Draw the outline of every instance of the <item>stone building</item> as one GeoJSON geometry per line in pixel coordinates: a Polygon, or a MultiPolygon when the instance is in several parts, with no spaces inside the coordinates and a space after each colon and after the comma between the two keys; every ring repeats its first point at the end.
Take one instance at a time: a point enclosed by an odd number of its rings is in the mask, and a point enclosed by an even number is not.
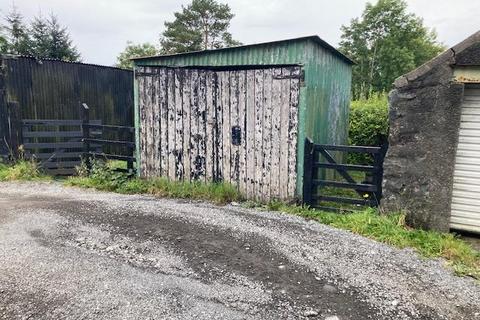
{"type": "Polygon", "coordinates": [[[415,70],[398,78],[395,82],[389,98],[390,110],[390,121],[389,148],[384,165],[384,189],[383,208],[387,210],[401,210],[407,213],[408,223],[417,227],[445,231],[453,229],[480,233],[480,31],[415,70]]]}

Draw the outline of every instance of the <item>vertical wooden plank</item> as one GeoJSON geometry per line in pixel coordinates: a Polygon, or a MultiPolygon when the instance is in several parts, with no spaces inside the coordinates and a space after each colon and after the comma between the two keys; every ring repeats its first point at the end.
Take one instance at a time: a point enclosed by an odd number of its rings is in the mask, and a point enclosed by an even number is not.
{"type": "MultiPolygon", "coordinates": [[[[300,82],[300,78],[292,78],[290,86],[291,86],[290,108],[289,119],[288,142],[289,146],[288,151],[288,198],[292,199],[295,197],[297,174],[297,150],[298,128],[298,112],[299,98],[300,82]]],[[[292,74],[299,77],[301,71],[300,67],[294,67],[292,74]]]]}
{"type": "MultiPolygon", "coordinates": [[[[156,87],[154,81],[154,77],[151,75],[148,76],[149,82],[149,88],[150,92],[149,93],[150,98],[148,111],[149,117],[148,116],[149,122],[149,126],[148,130],[149,134],[148,139],[149,137],[148,146],[149,150],[148,167],[149,173],[149,177],[153,177],[155,174],[155,155],[156,151],[155,144],[155,111],[157,107],[156,102],[156,87]]],[[[150,74],[154,73],[154,68],[149,67],[150,74]]]]}
{"type": "Polygon", "coordinates": [[[271,197],[276,199],[280,198],[280,144],[282,143],[280,140],[280,127],[281,105],[282,105],[281,98],[281,87],[282,81],[274,77],[281,77],[281,70],[282,69],[278,68],[273,69],[272,94],[272,139],[271,158],[272,162],[271,177],[271,197]]]}
{"type": "MultiPolygon", "coordinates": [[[[150,170],[150,156],[151,156],[150,152],[151,130],[151,111],[150,113],[151,107],[151,80],[150,76],[146,75],[144,76],[145,94],[145,110],[144,108],[145,116],[145,125],[144,130],[145,138],[144,136],[145,142],[145,158],[144,156],[145,176],[149,178],[151,173],[150,170]]],[[[150,73],[150,68],[146,66],[145,71],[147,74],[150,73]]]]}
{"type": "MultiPolygon", "coordinates": [[[[239,122],[238,117],[238,102],[239,98],[238,81],[238,75],[239,71],[231,71],[229,75],[230,86],[230,134],[232,134],[232,129],[234,126],[238,126],[239,122]]],[[[232,143],[232,139],[230,139],[231,150],[230,169],[230,180],[232,184],[238,187],[239,183],[239,146],[232,143]]]]}
{"type": "Polygon", "coordinates": [[[175,120],[176,119],[175,112],[176,114],[175,105],[175,69],[167,69],[167,94],[168,98],[167,102],[168,114],[168,158],[169,174],[168,176],[171,181],[175,180],[176,173],[176,169],[175,164],[176,164],[175,153],[175,131],[176,127],[175,120]]]}
{"type": "Polygon", "coordinates": [[[184,181],[190,181],[191,175],[191,163],[190,156],[191,148],[190,144],[191,126],[191,98],[190,94],[191,90],[191,70],[185,70],[184,76],[182,84],[182,90],[183,118],[183,153],[184,175],[184,181]]]}
{"type": "Polygon", "coordinates": [[[254,151],[255,155],[255,198],[258,200],[267,200],[263,195],[263,179],[265,172],[264,168],[263,147],[263,129],[264,125],[263,112],[263,91],[264,87],[263,74],[263,69],[255,70],[255,147],[254,151]]]}
{"type": "MultiPolygon", "coordinates": [[[[148,74],[145,77],[145,90],[146,98],[145,96],[146,101],[145,110],[145,148],[146,152],[145,157],[146,176],[149,177],[151,176],[150,160],[151,154],[151,78],[148,74]]],[[[146,67],[146,73],[150,73],[150,67],[146,67]]]]}
{"type": "Polygon", "coordinates": [[[246,84],[247,88],[246,93],[246,115],[247,119],[246,126],[246,135],[247,137],[246,144],[247,162],[246,160],[247,174],[247,198],[254,199],[255,191],[255,155],[254,151],[255,147],[255,70],[247,70],[246,75],[247,75],[246,84]]]}
{"type": "MultiPolygon", "coordinates": [[[[147,177],[148,174],[146,166],[147,150],[146,145],[146,141],[147,133],[146,135],[147,125],[146,119],[147,99],[147,85],[145,76],[139,76],[139,80],[140,110],[140,120],[141,124],[140,133],[140,138],[141,160],[140,162],[141,174],[142,177],[147,177]]],[[[140,72],[146,72],[147,68],[142,68],[140,72]]]]}
{"type": "Polygon", "coordinates": [[[164,67],[159,70],[159,86],[161,94],[160,97],[160,110],[161,114],[160,125],[161,130],[160,145],[160,158],[161,176],[165,177],[169,177],[168,154],[168,121],[168,92],[167,71],[164,67]]]}
{"type": "Polygon", "coordinates": [[[143,110],[144,106],[143,101],[143,88],[144,86],[143,81],[143,77],[140,76],[140,73],[143,72],[143,68],[139,67],[137,70],[136,78],[138,99],[137,105],[138,111],[138,138],[137,142],[138,146],[137,146],[140,158],[137,167],[139,171],[139,174],[142,178],[144,175],[143,168],[142,166],[144,153],[142,140],[143,138],[143,128],[144,124],[143,119],[143,110]]]}
{"type": "Polygon", "coordinates": [[[290,72],[289,68],[282,68],[282,77],[285,78],[281,80],[281,99],[280,122],[280,177],[279,175],[280,183],[280,198],[283,200],[287,198],[288,194],[288,154],[289,140],[288,131],[290,110],[290,94],[291,96],[290,87],[290,72]]]}
{"type": "Polygon", "coordinates": [[[206,71],[206,115],[207,119],[206,124],[206,160],[205,164],[206,168],[206,180],[210,182],[214,180],[215,162],[214,152],[215,146],[214,146],[216,113],[214,101],[215,101],[215,86],[214,71],[206,71]]]}
{"type": "Polygon", "coordinates": [[[264,83],[264,95],[263,99],[264,103],[264,120],[263,122],[264,126],[263,135],[263,150],[264,164],[265,166],[263,172],[263,189],[262,193],[265,200],[270,200],[271,177],[272,159],[271,155],[272,143],[272,69],[270,68],[264,70],[264,75],[263,79],[264,83]]]}
{"type": "Polygon", "coordinates": [[[197,70],[192,70],[191,75],[191,93],[190,97],[191,105],[191,118],[190,125],[191,123],[190,144],[190,160],[191,176],[191,180],[197,180],[198,176],[196,161],[198,154],[198,145],[197,141],[198,129],[198,89],[199,83],[198,79],[199,75],[197,70]]]}
{"type": "Polygon", "coordinates": [[[239,190],[243,195],[247,195],[247,167],[246,156],[248,151],[246,149],[247,144],[246,140],[247,136],[246,119],[246,80],[247,78],[245,69],[238,71],[238,113],[239,125],[241,129],[241,144],[239,148],[239,190]]]}
{"type": "Polygon", "coordinates": [[[198,180],[204,182],[205,182],[206,174],[205,175],[206,169],[206,85],[207,87],[206,78],[206,70],[200,70],[199,72],[198,113],[197,115],[198,119],[198,130],[197,137],[198,151],[198,155],[196,160],[196,164],[198,173],[198,180]]]}
{"type": "Polygon", "coordinates": [[[215,158],[216,162],[215,171],[215,181],[223,181],[223,118],[222,92],[222,84],[223,78],[219,72],[215,72],[215,102],[214,102],[216,110],[215,137],[215,158]]]}
{"type": "Polygon", "coordinates": [[[161,116],[160,101],[161,101],[162,89],[159,85],[159,76],[160,76],[158,68],[153,68],[154,73],[153,80],[153,84],[155,88],[156,98],[155,97],[156,102],[154,108],[155,113],[154,114],[154,135],[155,139],[154,150],[154,176],[157,177],[161,175],[161,164],[160,155],[161,135],[160,120],[161,116]]]}
{"type": "Polygon", "coordinates": [[[182,84],[184,76],[184,70],[180,68],[175,70],[175,149],[174,153],[175,161],[175,180],[178,181],[183,180],[183,174],[184,170],[183,161],[183,115],[182,92],[182,84]]]}
{"type": "Polygon", "coordinates": [[[223,113],[223,177],[226,182],[231,182],[231,136],[230,113],[230,90],[229,71],[220,72],[222,79],[221,97],[221,101],[223,113]]]}

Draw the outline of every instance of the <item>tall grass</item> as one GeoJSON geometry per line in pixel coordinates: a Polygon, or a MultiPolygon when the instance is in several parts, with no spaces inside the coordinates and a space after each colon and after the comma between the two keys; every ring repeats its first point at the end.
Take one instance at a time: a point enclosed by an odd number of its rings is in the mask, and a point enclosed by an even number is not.
{"type": "Polygon", "coordinates": [[[94,162],[91,173],[87,176],[72,177],[67,180],[67,185],[94,188],[101,190],[110,191],[127,194],[137,194],[139,193],[150,194],[163,197],[184,198],[211,201],[218,204],[224,204],[229,202],[241,200],[240,194],[232,185],[225,183],[209,183],[178,181],[171,181],[165,178],[142,179],[131,175],[116,171],[117,166],[110,163],[94,162]]]}
{"type": "Polygon", "coordinates": [[[38,165],[35,161],[20,160],[12,164],[0,163],[0,181],[10,181],[19,180],[23,181],[36,180],[49,180],[50,178],[42,173],[38,165]]]}

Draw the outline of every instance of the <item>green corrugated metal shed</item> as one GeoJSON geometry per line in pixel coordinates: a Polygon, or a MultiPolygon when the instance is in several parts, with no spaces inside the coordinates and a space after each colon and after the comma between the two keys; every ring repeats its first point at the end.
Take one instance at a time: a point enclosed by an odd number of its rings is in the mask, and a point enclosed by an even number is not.
{"type": "MultiPolygon", "coordinates": [[[[309,36],[278,41],[227,48],[169,55],[133,58],[135,68],[147,66],[220,68],[251,66],[269,66],[298,65],[302,67],[304,78],[300,91],[297,160],[297,196],[302,197],[304,149],[304,142],[306,137],[310,137],[315,143],[336,144],[345,144],[347,140],[349,104],[350,98],[352,66],[353,62],[317,36],[309,36]]],[[[135,106],[136,124],[138,130],[139,125],[138,100],[138,84],[136,80],[135,106]]],[[[139,134],[137,129],[137,139],[139,134]]]]}

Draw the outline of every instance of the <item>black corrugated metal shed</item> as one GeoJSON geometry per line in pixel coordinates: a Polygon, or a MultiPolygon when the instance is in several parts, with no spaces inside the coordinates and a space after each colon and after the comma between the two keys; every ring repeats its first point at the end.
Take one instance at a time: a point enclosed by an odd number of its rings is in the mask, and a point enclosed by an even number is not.
{"type": "Polygon", "coordinates": [[[89,105],[92,119],[100,119],[104,123],[119,125],[133,125],[133,76],[132,71],[119,68],[51,59],[41,59],[28,56],[2,55],[0,59],[1,68],[0,77],[0,154],[5,154],[7,150],[9,123],[8,115],[10,106],[18,106],[19,116],[24,119],[79,119],[79,103],[85,103],[89,105]]]}

